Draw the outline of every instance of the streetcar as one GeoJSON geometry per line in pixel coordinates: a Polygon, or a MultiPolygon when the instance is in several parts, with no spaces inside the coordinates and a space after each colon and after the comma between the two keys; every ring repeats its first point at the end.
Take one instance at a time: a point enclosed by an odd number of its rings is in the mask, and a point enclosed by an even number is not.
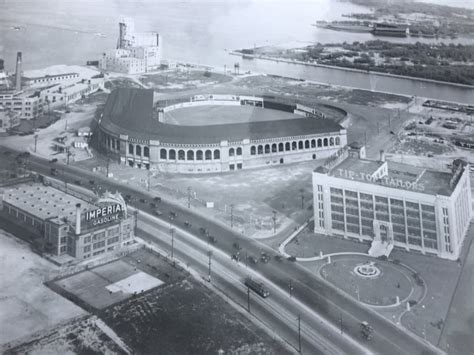
{"type": "Polygon", "coordinates": [[[244,282],[244,283],[247,287],[251,289],[259,295],[264,298],[268,297],[270,295],[269,290],[265,287],[263,283],[261,282],[256,281],[250,278],[246,278],[244,282]]]}

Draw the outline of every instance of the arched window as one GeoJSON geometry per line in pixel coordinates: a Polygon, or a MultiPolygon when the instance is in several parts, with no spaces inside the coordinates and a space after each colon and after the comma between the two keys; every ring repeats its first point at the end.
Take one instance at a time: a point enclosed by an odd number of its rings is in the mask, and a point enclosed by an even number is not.
{"type": "Polygon", "coordinates": [[[175,160],[176,158],[176,153],[174,149],[170,149],[169,152],[169,159],[171,160],[175,160]]]}
{"type": "Polygon", "coordinates": [[[210,150],[206,150],[205,153],[205,160],[212,160],[212,151],[210,150]]]}
{"type": "Polygon", "coordinates": [[[187,153],[187,160],[192,161],[194,160],[194,151],[192,150],[188,150],[187,153]]]}
{"type": "Polygon", "coordinates": [[[317,141],[317,145],[318,147],[322,147],[322,139],[318,139],[317,141]]]}
{"type": "Polygon", "coordinates": [[[292,143],[292,150],[296,150],[297,148],[297,143],[298,142],[294,141],[292,143]]]}
{"type": "Polygon", "coordinates": [[[214,149],[214,158],[215,160],[220,159],[220,150],[216,149],[215,151],[214,149]]]}
{"type": "Polygon", "coordinates": [[[305,143],[305,149],[309,149],[310,148],[310,144],[309,140],[306,140],[305,143]]]}
{"type": "Polygon", "coordinates": [[[336,137],[335,141],[335,145],[338,146],[340,145],[340,137],[336,137]]]}
{"type": "Polygon", "coordinates": [[[316,141],[317,140],[313,139],[311,141],[311,148],[315,148],[316,146],[316,141]]]}
{"type": "Polygon", "coordinates": [[[330,146],[334,146],[334,139],[332,136],[329,141],[330,142],[330,146]]]}
{"type": "Polygon", "coordinates": [[[273,144],[272,145],[272,153],[278,152],[277,151],[277,144],[275,143],[273,144]]]}
{"type": "Polygon", "coordinates": [[[196,153],[196,160],[203,160],[203,152],[200,150],[199,149],[196,153]]]}
{"type": "Polygon", "coordinates": [[[230,148],[229,151],[229,156],[234,156],[235,155],[235,151],[234,148],[230,148]]]}
{"type": "Polygon", "coordinates": [[[142,146],[136,145],[135,149],[136,151],[136,155],[142,156],[141,155],[141,147],[142,146]]]}
{"type": "Polygon", "coordinates": [[[161,149],[160,152],[160,159],[162,159],[166,160],[167,158],[167,153],[166,149],[161,149]]]}
{"type": "Polygon", "coordinates": [[[271,153],[270,152],[270,146],[271,145],[267,144],[265,146],[265,154],[271,153]]]}
{"type": "Polygon", "coordinates": [[[178,153],[178,160],[185,160],[185,151],[183,150],[179,150],[178,153]]]}
{"type": "Polygon", "coordinates": [[[323,146],[326,147],[328,146],[328,139],[326,138],[324,138],[323,142],[323,146]]]}
{"type": "Polygon", "coordinates": [[[149,147],[144,147],[144,155],[145,157],[149,157],[150,156],[149,151],[149,147]]]}
{"type": "Polygon", "coordinates": [[[278,147],[278,151],[281,152],[285,151],[284,150],[284,144],[283,143],[279,143],[278,147]]]}
{"type": "Polygon", "coordinates": [[[129,144],[129,154],[134,154],[134,148],[133,144],[129,144]]]}
{"type": "Polygon", "coordinates": [[[302,150],[303,148],[303,141],[299,141],[298,144],[298,149],[302,150]]]}
{"type": "Polygon", "coordinates": [[[120,140],[117,139],[116,142],[116,149],[119,150],[120,148],[120,140]]]}
{"type": "Polygon", "coordinates": [[[259,156],[261,154],[263,154],[263,147],[264,146],[260,145],[258,147],[258,152],[259,156]]]}
{"type": "Polygon", "coordinates": [[[242,148],[240,147],[238,147],[236,151],[236,153],[238,156],[242,155],[242,148]]]}
{"type": "Polygon", "coordinates": [[[250,153],[252,155],[256,155],[256,147],[255,146],[251,146],[250,153]]]}
{"type": "Polygon", "coordinates": [[[287,142],[285,144],[285,151],[290,151],[290,147],[291,149],[290,145],[290,144],[291,143],[287,142]]]}

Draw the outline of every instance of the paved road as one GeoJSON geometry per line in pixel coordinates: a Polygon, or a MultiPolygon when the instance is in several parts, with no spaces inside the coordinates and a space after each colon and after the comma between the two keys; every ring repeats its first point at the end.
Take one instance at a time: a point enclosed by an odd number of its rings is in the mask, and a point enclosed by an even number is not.
{"type": "MultiPolygon", "coordinates": [[[[250,264],[251,268],[259,272],[264,278],[282,289],[289,289],[290,279],[294,288],[293,297],[303,303],[335,326],[340,327],[342,322],[343,332],[364,344],[372,353],[387,354],[434,354],[443,352],[419,338],[390,322],[325,281],[313,275],[306,269],[296,263],[286,260],[279,262],[272,258],[271,262],[267,263],[250,264]],[[366,343],[361,338],[359,325],[361,321],[367,321],[373,326],[375,333],[372,341],[366,343]]],[[[207,235],[200,232],[201,227],[206,228],[209,234],[217,238],[215,246],[229,255],[236,253],[235,242],[241,247],[240,256],[244,255],[259,257],[262,251],[274,256],[276,252],[257,240],[249,239],[230,229],[195,213],[190,209],[184,208],[163,200],[158,207],[163,214],[161,218],[172,224],[183,226],[185,221],[190,223],[189,232],[198,236],[204,241],[208,241],[207,235]],[[168,219],[170,210],[175,212],[179,215],[173,220],[168,219]]],[[[61,172],[57,178],[70,183],[79,181],[83,185],[90,185],[88,180],[94,180],[94,185],[100,185],[112,191],[118,190],[125,194],[130,194],[136,198],[136,208],[152,213],[154,209],[150,207],[153,195],[102,177],[87,171],[71,166],[57,166],[61,172]]],[[[29,163],[31,169],[46,175],[50,174],[51,163],[44,159],[32,156],[29,163]]]]}
{"type": "Polygon", "coordinates": [[[185,230],[176,229],[173,240],[173,253],[171,249],[171,239],[168,233],[168,224],[145,214],[140,214],[138,226],[140,236],[158,246],[176,258],[190,264],[193,270],[197,270],[206,280],[209,272],[209,261],[208,252],[212,250],[211,263],[211,275],[212,283],[220,289],[234,301],[246,309],[250,305],[250,312],[281,336],[296,349],[298,349],[298,315],[301,315],[301,333],[302,349],[304,353],[313,354],[364,354],[368,352],[347,336],[341,336],[339,330],[327,323],[303,304],[294,299],[289,297],[288,293],[269,283],[265,283],[270,292],[269,298],[262,298],[253,292],[249,294],[250,303],[248,303],[247,289],[242,281],[248,276],[258,280],[261,276],[250,268],[231,260],[229,256],[212,245],[194,237],[185,230]]]}

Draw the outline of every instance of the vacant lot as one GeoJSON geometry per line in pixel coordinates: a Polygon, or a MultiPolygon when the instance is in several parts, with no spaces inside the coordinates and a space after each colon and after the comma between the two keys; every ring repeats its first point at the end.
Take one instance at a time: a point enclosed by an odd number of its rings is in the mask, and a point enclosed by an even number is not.
{"type": "Polygon", "coordinates": [[[43,285],[45,280],[55,276],[59,271],[56,266],[32,252],[29,246],[0,229],[0,278],[2,287],[0,289],[0,322],[1,326],[0,337],[0,344],[4,344],[22,337],[26,337],[35,332],[48,328],[72,318],[86,314],[83,310],[43,285]]]}
{"type": "Polygon", "coordinates": [[[120,304],[109,308],[103,312],[102,318],[137,354],[156,354],[158,349],[160,354],[218,354],[221,349],[223,354],[285,354],[289,352],[241,314],[235,310],[214,293],[189,277],[176,283],[161,287],[120,304]]]}

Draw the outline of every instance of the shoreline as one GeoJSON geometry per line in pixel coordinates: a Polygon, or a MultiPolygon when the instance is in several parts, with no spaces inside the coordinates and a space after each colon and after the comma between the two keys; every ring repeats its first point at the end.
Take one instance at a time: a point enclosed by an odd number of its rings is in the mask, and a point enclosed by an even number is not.
{"type": "MultiPolygon", "coordinates": [[[[317,67],[347,71],[365,74],[370,74],[402,79],[407,79],[430,83],[447,85],[462,88],[470,89],[474,89],[474,85],[470,85],[430,79],[407,76],[397,74],[393,74],[375,71],[370,71],[353,68],[342,67],[338,66],[323,64],[307,62],[297,60],[293,60],[284,58],[278,58],[265,55],[245,54],[245,56],[253,58],[250,60],[256,59],[272,61],[277,62],[284,62],[284,63],[301,65],[317,67]]],[[[235,51],[229,51],[230,56],[231,55],[239,56],[243,57],[242,53],[235,51]]]]}

